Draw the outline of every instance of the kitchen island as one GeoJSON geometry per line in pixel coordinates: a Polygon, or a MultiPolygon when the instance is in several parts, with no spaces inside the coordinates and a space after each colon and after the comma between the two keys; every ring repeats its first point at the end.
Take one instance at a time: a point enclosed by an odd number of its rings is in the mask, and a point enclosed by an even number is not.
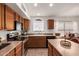
{"type": "Polygon", "coordinates": [[[65,40],[63,39],[50,39],[52,40],[48,39],[48,55],[51,56],[79,56],[79,44],[73,42],[69,40],[67,40],[67,41],[71,42],[71,47],[70,48],[66,48],[61,46],[60,43],[61,40],[65,40]]]}

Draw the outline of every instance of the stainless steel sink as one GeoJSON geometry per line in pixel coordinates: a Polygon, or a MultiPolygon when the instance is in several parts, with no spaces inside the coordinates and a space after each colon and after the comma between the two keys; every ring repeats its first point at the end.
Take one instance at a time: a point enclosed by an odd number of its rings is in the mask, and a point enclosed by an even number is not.
{"type": "Polygon", "coordinates": [[[61,40],[60,43],[61,46],[65,48],[69,48],[67,49],[71,48],[71,42],[65,40],[61,40]]]}
{"type": "Polygon", "coordinates": [[[0,46],[0,50],[8,46],[9,45],[11,44],[9,43],[2,43],[0,46]]]}

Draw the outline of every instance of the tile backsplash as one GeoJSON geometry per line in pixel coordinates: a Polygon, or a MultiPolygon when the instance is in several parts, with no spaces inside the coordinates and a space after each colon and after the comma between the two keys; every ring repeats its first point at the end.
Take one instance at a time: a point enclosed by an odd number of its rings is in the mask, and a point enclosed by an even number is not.
{"type": "Polygon", "coordinates": [[[6,40],[7,38],[7,34],[9,33],[16,32],[20,33],[20,31],[11,31],[1,30],[0,32],[0,36],[2,39],[0,40],[6,40]]]}
{"type": "Polygon", "coordinates": [[[0,38],[1,36],[2,40],[4,40],[8,37],[5,35],[9,32],[8,31],[2,30],[0,32],[0,38]]]}

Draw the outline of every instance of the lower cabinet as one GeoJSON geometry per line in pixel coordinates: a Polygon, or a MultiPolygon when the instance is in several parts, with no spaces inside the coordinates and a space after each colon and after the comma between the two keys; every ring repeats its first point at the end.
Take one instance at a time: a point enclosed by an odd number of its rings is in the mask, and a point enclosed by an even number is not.
{"type": "Polygon", "coordinates": [[[15,54],[17,56],[21,56],[22,54],[22,44],[18,44],[20,45],[16,46],[15,51],[16,49],[15,54]]]}
{"type": "Polygon", "coordinates": [[[52,56],[53,54],[53,48],[49,42],[48,47],[48,56],[52,56]]]}
{"type": "Polygon", "coordinates": [[[48,45],[48,56],[63,56],[57,51],[58,50],[54,48],[56,47],[53,47],[49,42],[48,45]]]}
{"type": "Polygon", "coordinates": [[[15,49],[13,49],[13,50],[9,52],[6,56],[15,56],[15,49]]]}
{"type": "Polygon", "coordinates": [[[53,47],[53,56],[62,56],[57,50],[53,47]]]}
{"type": "Polygon", "coordinates": [[[28,49],[28,40],[26,38],[27,41],[25,42],[24,43],[24,50],[23,48],[24,52],[24,55],[26,55],[28,49]]]}
{"type": "Polygon", "coordinates": [[[5,56],[22,56],[22,43],[18,45],[5,56]]]}
{"type": "Polygon", "coordinates": [[[15,54],[17,55],[15,56],[22,56],[22,54],[21,47],[17,49],[15,54]]]}
{"type": "Polygon", "coordinates": [[[29,39],[28,43],[28,47],[31,48],[45,48],[46,46],[46,36],[29,36],[28,39],[29,39]]]}

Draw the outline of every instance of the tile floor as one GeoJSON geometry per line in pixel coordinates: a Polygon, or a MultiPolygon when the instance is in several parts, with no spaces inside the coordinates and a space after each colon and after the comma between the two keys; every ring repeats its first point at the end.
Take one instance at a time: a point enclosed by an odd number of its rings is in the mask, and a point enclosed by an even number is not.
{"type": "Polygon", "coordinates": [[[48,56],[48,49],[46,48],[29,48],[27,52],[26,56],[48,56]]]}

